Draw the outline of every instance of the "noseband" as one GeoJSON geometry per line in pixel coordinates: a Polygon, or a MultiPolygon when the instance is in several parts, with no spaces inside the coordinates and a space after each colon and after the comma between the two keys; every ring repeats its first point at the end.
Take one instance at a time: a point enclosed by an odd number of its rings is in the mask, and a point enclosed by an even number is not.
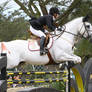
{"type": "MultiPolygon", "coordinates": [[[[90,36],[88,31],[89,31],[86,26],[85,22],[83,22],[83,24],[85,28],[85,30],[83,34],[82,33],[82,37],[86,39],[89,38],[90,36]],[[86,38],[84,36],[85,32],[87,32],[88,37],[86,38]]],[[[83,26],[82,25],[82,27],[83,27],[83,26]]],[[[80,31],[81,31],[81,30],[80,29],[80,31]]]]}

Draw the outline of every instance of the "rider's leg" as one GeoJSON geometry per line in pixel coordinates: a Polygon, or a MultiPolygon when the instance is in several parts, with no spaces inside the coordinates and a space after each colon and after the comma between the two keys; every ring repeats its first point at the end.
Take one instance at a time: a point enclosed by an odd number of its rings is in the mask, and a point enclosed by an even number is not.
{"type": "Polygon", "coordinates": [[[31,25],[30,27],[30,31],[35,35],[41,38],[40,43],[40,55],[42,55],[48,52],[47,51],[47,50],[44,49],[44,45],[46,37],[46,35],[40,30],[35,30],[31,25]]]}
{"type": "Polygon", "coordinates": [[[42,35],[40,42],[40,55],[46,54],[44,47],[45,41],[46,38],[43,36],[42,35]]]}
{"type": "Polygon", "coordinates": [[[42,36],[46,37],[46,36],[41,30],[37,30],[35,29],[31,26],[30,25],[30,30],[32,33],[32,34],[36,35],[36,36],[41,38],[42,36]]]}
{"type": "MultiPolygon", "coordinates": [[[[40,55],[44,55],[44,54],[48,53],[48,50],[46,46],[45,45],[46,36],[42,35],[44,36],[41,36],[40,45],[40,55]]],[[[49,33],[48,32],[47,30],[43,30],[46,31],[43,33],[49,33]]],[[[42,33],[44,32],[40,31],[42,32],[42,33]]],[[[40,34],[41,34],[41,33],[40,33],[40,34]]]]}

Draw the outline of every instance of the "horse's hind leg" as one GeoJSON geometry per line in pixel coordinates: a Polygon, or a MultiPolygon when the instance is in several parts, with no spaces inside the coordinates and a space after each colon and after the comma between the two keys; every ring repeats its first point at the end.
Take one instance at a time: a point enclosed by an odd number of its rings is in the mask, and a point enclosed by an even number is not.
{"type": "Polygon", "coordinates": [[[9,69],[10,67],[10,69],[15,67],[18,66],[19,62],[20,62],[19,58],[15,58],[11,57],[12,58],[7,58],[7,68],[9,69]]]}

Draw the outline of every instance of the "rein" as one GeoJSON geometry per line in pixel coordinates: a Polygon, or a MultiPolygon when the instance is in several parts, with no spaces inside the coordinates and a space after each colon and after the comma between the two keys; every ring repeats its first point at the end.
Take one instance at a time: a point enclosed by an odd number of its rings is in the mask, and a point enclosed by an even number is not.
{"type": "Polygon", "coordinates": [[[73,35],[77,37],[80,37],[86,39],[83,35],[84,35],[86,31],[88,35],[89,38],[89,34],[85,24],[85,22],[83,22],[83,24],[81,28],[80,29],[80,33],[84,25],[85,29],[85,30],[83,34],[81,35],[79,34],[75,34],[71,32],[65,31],[66,27],[65,25],[64,28],[65,26],[64,30],[60,30],[62,31],[58,34],[57,35],[54,31],[54,34],[50,34],[52,33],[49,34],[53,36],[51,37],[55,37],[58,36],[57,40],[60,36],[61,38],[61,35],[65,32],[73,35]]]}
{"type": "Polygon", "coordinates": [[[78,37],[80,35],[77,35],[71,32],[65,31],[66,27],[65,25],[65,29],[60,31],[59,35],[58,33],[57,35],[54,31],[54,34],[48,33],[53,36],[51,37],[53,38],[58,36],[58,38],[57,39],[62,36],[63,33],[65,32],[73,35],[78,37]]]}

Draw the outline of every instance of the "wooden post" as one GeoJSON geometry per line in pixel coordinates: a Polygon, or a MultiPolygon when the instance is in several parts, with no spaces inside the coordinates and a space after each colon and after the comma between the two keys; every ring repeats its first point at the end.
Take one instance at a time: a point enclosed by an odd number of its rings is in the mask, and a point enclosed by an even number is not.
{"type": "Polygon", "coordinates": [[[1,53],[0,64],[0,72],[1,70],[0,79],[0,92],[7,92],[7,80],[6,75],[7,73],[6,72],[7,62],[7,58],[6,53],[1,53]]]}

